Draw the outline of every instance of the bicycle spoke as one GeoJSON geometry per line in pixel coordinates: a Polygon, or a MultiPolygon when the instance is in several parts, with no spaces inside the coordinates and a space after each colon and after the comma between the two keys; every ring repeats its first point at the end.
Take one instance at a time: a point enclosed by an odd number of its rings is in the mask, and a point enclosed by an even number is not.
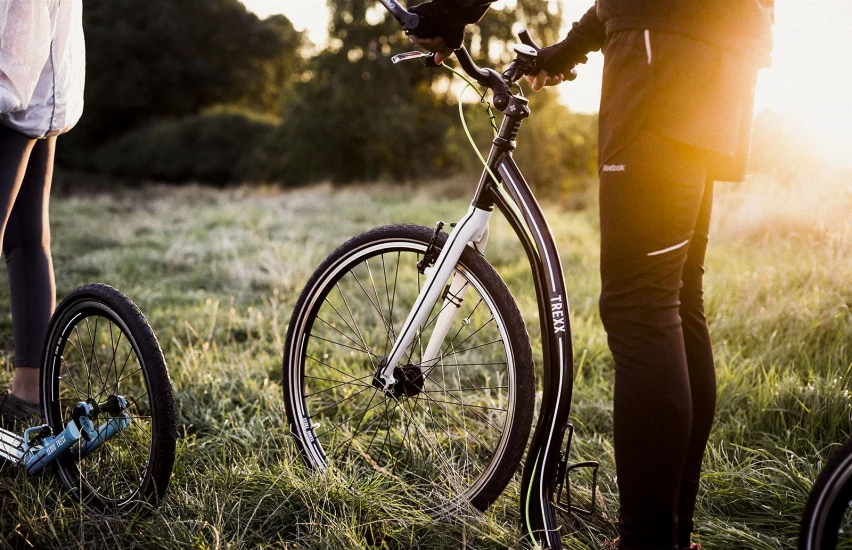
{"type": "MultiPolygon", "coordinates": [[[[311,356],[307,356],[305,357],[314,361],[319,364],[332,369],[339,373],[349,377],[353,380],[357,381],[360,379],[350,374],[342,371],[318,359],[311,356]]],[[[367,384],[364,384],[366,386],[373,387],[367,384]]]]}
{"type": "Polygon", "coordinates": [[[315,335],[312,336],[312,337],[329,343],[357,351],[365,354],[371,357],[379,357],[367,349],[356,348],[342,343],[331,340],[315,335]]]}
{"type": "Polygon", "coordinates": [[[314,414],[320,415],[324,412],[332,408],[336,407],[345,402],[371,389],[378,391],[371,386],[369,386],[347,397],[340,401],[322,409],[313,413],[314,414]]]}
{"type": "MultiPolygon", "coordinates": [[[[381,307],[379,305],[380,314],[387,329],[384,349],[387,350],[390,343],[395,337],[395,332],[392,325],[392,320],[390,316],[386,319],[381,311],[381,307]]],[[[378,295],[378,291],[372,271],[370,267],[369,260],[365,260],[365,264],[376,301],[377,306],[383,302],[378,295]]],[[[384,267],[384,255],[381,255],[382,261],[384,267]]]]}
{"type": "MultiPolygon", "coordinates": [[[[112,354],[111,359],[107,367],[107,371],[105,374],[105,378],[108,379],[110,371],[115,363],[116,365],[116,342],[113,336],[112,327],[112,323],[110,320],[108,330],[110,338],[110,345],[112,350],[112,354]]],[[[102,389],[95,400],[100,401],[107,389],[106,383],[102,389]]],[[[119,331],[119,340],[122,333],[119,331]]]]}
{"type": "MultiPolygon", "coordinates": [[[[353,329],[342,315],[334,305],[326,297],[325,303],[327,303],[352,333],[358,336],[358,333],[353,329]]],[[[364,347],[363,351],[369,352],[369,349],[363,341],[360,344],[349,338],[354,343],[357,345],[363,345],[364,347]]]]}
{"type": "MultiPolygon", "coordinates": [[[[351,342],[356,346],[359,346],[360,344],[326,321],[322,317],[318,316],[316,318],[322,322],[336,332],[351,342]]],[[[364,349],[358,348],[354,348],[364,352],[369,353],[369,350],[365,348],[364,349]]]]}
{"type": "MultiPolygon", "coordinates": [[[[370,350],[363,335],[359,329],[357,323],[354,318],[352,311],[348,304],[339,284],[338,283],[337,287],[341,297],[351,318],[356,329],[355,333],[358,335],[365,349],[370,350]]],[[[371,361],[372,363],[372,356],[371,361]]]]}
{"type": "MultiPolygon", "coordinates": [[[[72,342],[72,347],[78,352],[83,360],[83,363],[86,368],[87,378],[87,390],[86,394],[91,396],[91,378],[90,373],[91,371],[87,362],[85,356],[81,350],[77,350],[76,346],[73,346],[72,342]]],[[[79,334],[79,329],[78,325],[74,325],[74,330],[77,335],[78,344],[81,343],[81,338],[79,334]]],[[[71,343],[70,340],[69,338],[69,343],[71,343]]]]}
{"type": "MultiPolygon", "coordinates": [[[[470,411],[475,415],[480,417],[483,422],[484,422],[497,432],[500,433],[502,430],[491,423],[487,418],[483,416],[479,413],[475,411],[470,411]]],[[[459,399],[457,401],[463,408],[467,405],[459,399]]],[[[441,388],[448,396],[455,397],[451,394],[447,393],[445,389],[441,388]]],[[[433,398],[427,396],[427,398],[434,402],[433,398]]],[[[440,384],[432,380],[434,383],[440,387],[440,384]]]]}
{"type": "MultiPolygon", "coordinates": [[[[462,428],[465,433],[470,435],[482,446],[489,450],[490,455],[494,452],[485,444],[467,430],[464,424],[460,421],[445,408],[441,406],[438,402],[428,396],[425,396],[430,404],[434,403],[446,416],[455,422],[458,426],[462,428]]],[[[486,423],[499,433],[502,431],[498,429],[486,420],[486,423]]]]}
{"type": "Polygon", "coordinates": [[[345,420],[333,426],[315,437],[319,438],[326,434],[330,431],[334,429],[338,428],[346,424],[350,421],[358,417],[365,414],[371,410],[379,406],[382,403],[378,403],[369,409],[365,409],[363,412],[354,414],[345,420]]]}
{"type": "MultiPolygon", "coordinates": [[[[349,381],[344,381],[339,384],[331,388],[310,394],[305,395],[306,398],[320,394],[340,386],[345,385],[353,385],[357,386],[366,387],[370,385],[363,383],[353,383],[349,381]]],[[[305,375],[304,378],[324,381],[329,382],[340,382],[339,380],[309,375],[305,375]]],[[[361,380],[367,376],[358,379],[352,378],[355,380],[361,380]]]]}
{"type": "Polygon", "coordinates": [[[91,353],[89,362],[90,368],[93,362],[97,364],[97,369],[96,374],[100,380],[103,387],[104,383],[103,378],[100,377],[100,367],[98,358],[97,358],[95,346],[96,342],[98,319],[99,319],[96,315],[95,320],[95,327],[94,332],[91,331],[89,325],[89,317],[84,318],[86,325],[91,341],[91,353]]]}
{"type": "MultiPolygon", "coordinates": [[[[373,302],[369,294],[353,271],[350,271],[349,274],[353,277],[365,296],[379,316],[386,328],[385,332],[389,335],[389,330],[390,328],[379,305],[378,306],[379,301],[373,302]]],[[[367,263],[367,268],[369,271],[369,266],[367,263]]]]}
{"type": "Polygon", "coordinates": [[[422,390],[423,393],[436,393],[440,391],[442,393],[446,392],[467,391],[497,390],[500,389],[508,389],[509,386],[489,386],[460,388],[449,388],[445,390],[422,390]]]}
{"type": "MultiPolygon", "coordinates": [[[[359,432],[359,430],[364,419],[364,416],[361,416],[356,426],[352,436],[348,440],[347,447],[342,454],[346,455],[351,445],[352,441],[359,432]]],[[[372,404],[373,400],[379,392],[377,391],[372,394],[372,395],[366,407],[368,410],[372,404]]]]}
{"type": "MultiPolygon", "coordinates": [[[[305,377],[315,379],[333,382],[339,382],[339,383],[323,390],[312,393],[307,393],[303,396],[306,398],[326,393],[342,386],[350,384],[350,382],[346,381],[341,382],[337,380],[321,378],[310,376],[305,377]]],[[[374,375],[366,375],[364,376],[357,379],[359,380],[364,380],[372,377],[374,375]]]]}

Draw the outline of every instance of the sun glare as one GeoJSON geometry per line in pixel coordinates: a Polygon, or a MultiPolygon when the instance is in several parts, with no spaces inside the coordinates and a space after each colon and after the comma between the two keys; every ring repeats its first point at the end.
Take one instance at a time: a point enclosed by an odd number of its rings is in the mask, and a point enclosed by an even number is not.
{"type": "MultiPolygon", "coordinates": [[[[832,164],[852,165],[852,48],[849,44],[848,31],[852,24],[852,2],[844,0],[776,0],[775,44],[772,67],[761,71],[756,92],[755,114],[767,108],[787,119],[802,133],[802,138],[808,141],[811,149],[832,164]]],[[[597,112],[602,68],[602,55],[592,54],[588,63],[578,69],[579,78],[560,90],[563,101],[573,109],[582,112],[597,112]]],[[[584,13],[589,1],[571,0],[565,3],[566,21],[574,21],[584,13]]]]}
{"type": "Polygon", "coordinates": [[[327,36],[327,28],[329,17],[327,0],[241,0],[247,7],[261,17],[265,17],[274,14],[283,13],[291,20],[296,28],[300,30],[306,30],[311,41],[320,46],[325,44],[327,36]]]}
{"type": "Polygon", "coordinates": [[[841,0],[783,0],[777,1],[773,66],[762,73],[758,85],[756,104],[757,109],[767,108],[790,117],[812,143],[813,148],[831,162],[852,165],[852,48],[849,44],[848,31],[852,23],[852,2],[841,0]]]}

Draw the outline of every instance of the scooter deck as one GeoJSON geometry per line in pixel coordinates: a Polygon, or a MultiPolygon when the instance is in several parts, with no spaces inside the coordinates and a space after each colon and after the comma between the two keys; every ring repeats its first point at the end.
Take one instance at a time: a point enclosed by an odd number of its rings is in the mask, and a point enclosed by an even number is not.
{"type": "Polygon", "coordinates": [[[0,458],[17,465],[21,462],[24,452],[23,447],[23,438],[19,435],[2,428],[0,428],[0,458]]]}

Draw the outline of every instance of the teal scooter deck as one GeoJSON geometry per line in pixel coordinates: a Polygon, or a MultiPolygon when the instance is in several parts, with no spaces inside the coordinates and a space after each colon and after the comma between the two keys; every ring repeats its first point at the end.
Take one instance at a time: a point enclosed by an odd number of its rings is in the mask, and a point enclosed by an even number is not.
{"type": "Polygon", "coordinates": [[[77,459],[84,458],[96,450],[100,445],[131,425],[131,419],[126,411],[127,403],[125,398],[118,396],[112,396],[102,404],[80,402],[71,411],[71,417],[62,433],[54,436],[50,427],[46,425],[36,426],[28,429],[21,436],[0,427],[0,458],[17,465],[23,465],[30,476],[40,472],[47,465],[67,452],[77,459]],[[96,429],[92,419],[104,414],[108,416],[96,429]]]}

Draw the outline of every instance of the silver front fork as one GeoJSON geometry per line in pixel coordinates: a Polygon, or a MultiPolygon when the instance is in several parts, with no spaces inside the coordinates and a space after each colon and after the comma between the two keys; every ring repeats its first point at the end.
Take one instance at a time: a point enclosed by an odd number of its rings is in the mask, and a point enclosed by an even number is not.
{"type": "MultiPolygon", "coordinates": [[[[421,359],[421,367],[425,368],[434,366],[440,358],[440,353],[443,342],[462,303],[469,286],[465,277],[459,271],[454,271],[439,314],[425,351],[421,359]]],[[[478,241],[473,242],[474,248],[483,254],[488,238],[488,225],[478,241]]],[[[428,374],[427,370],[424,375],[428,374]]]]}
{"type": "Polygon", "coordinates": [[[471,206],[467,214],[457,223],[436,261],[435,265],[425,270],[426,280],[395,342],[380,374],[385,390],[389,390],[395,383],[394,370],[399,364],[405,351],[411,344],[417,335],[417,328],[425,322],[444,289],[444,283],[451,278],[449,288],[422,360],[422,367],[432,367],[440,358],[440,350],[444,339],[461,304],[466,288],[464,277],[453,271],[468,243],[473,243],[477,250],[483,252],[488,234],[488,225],[492,212],[471,206]]]}

